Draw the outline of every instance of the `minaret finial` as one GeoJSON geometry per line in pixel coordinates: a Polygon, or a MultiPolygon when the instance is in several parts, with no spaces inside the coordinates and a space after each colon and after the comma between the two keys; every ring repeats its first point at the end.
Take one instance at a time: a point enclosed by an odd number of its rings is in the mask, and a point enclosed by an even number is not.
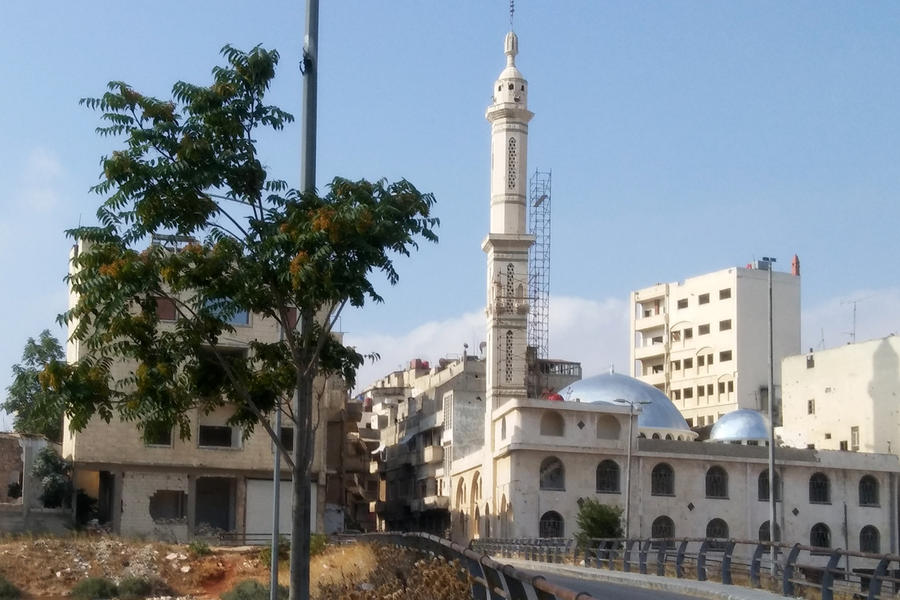
{"type": "Polygon", "coordinates": [[[509,7],[509,23],[510,31],[513,31],[513,26],[515,7],[515,0],[510,0],[509,7]]]}

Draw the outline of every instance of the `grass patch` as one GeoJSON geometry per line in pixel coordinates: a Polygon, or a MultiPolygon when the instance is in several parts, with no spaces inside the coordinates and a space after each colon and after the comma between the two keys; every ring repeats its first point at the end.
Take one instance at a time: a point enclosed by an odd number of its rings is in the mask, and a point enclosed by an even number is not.
{"type": "Polygon", "coordinates": [[[0,600],[17,600],[21,595],[21,591],[1,575],[0,576],[0,600]]]}
{"type": "Polygon", "coordinates": [[[78,582],[70,592],[70,596],[78,600],[89,600],[108,599],[116,597],[118,592],[117,586],[110,580],[100,577],[91,577],[78,582]]]}
{"type": "MultiPolygon", "coordinates": [[[[221,600],[269,600],[270,588],[255,580],[244,580],[235,585],[232,589],[226,592],[221,595],[221,600]]],[[[279,600],[287,600],[288,596],[288,588],[284,586],[278,585],[278,596],[279,600]]]]}

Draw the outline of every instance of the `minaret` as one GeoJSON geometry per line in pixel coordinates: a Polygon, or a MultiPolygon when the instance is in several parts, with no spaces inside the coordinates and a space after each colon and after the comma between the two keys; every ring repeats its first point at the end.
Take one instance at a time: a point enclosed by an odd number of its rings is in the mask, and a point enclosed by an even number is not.
{"type": "MultiPolygon", "coordinates": [[[[487,307],[485,430],[485,456],[483,472],[483,496],[486,501],[496,503],[493,458],[494,442],[493,411],[509,399],[526,399],[526,359],[528,300],[528,252],[535,239],[526,230],[527,164],[528,123],[534,115],[527,109],[527,82],[516,67],[515,58],[518,52],[518,37],[511,30],[505,37],[506,66],[494,84],[492,103],[485,114],[491,125],[491,189],[489,234],[481,246],[487,255],[487,307]]],[[[497,515],[495,506],[492,515],[497,515]]]]}

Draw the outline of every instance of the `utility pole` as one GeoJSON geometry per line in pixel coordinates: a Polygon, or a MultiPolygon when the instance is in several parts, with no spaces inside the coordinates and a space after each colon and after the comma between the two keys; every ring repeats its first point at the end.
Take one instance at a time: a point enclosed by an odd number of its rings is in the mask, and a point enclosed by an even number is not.
{"type": "Polygon", "coordinates": [[[623,399],[615,399],[614,402],[622,404],[627,404],[629,407],[629,429],[627,447],[626,469],[625,478],[625,511],[624,518],[625,522],[624,531],[624,535],[626,546],[630,535],[630,528],[631,482],[632,460],[632,446],[634,443],[634,422],[640,411],[635,412],[635,404],[642,405],[651,403],[646,401],[635,401],[623,399]]]}
{"type": "Polygon", "coordinates": [[[771,551],[771,576],[776,577],[777,549],[775,542],[779,541],[778,528],[776,522],[776,503],[775,440],[774,429],[775,425],[774,414],[775,393],[774,386],[773,320],[773,274],[775,258],[763,257],[762,262],[766,263],[768,268],[768,364],[769,368],[768,379],[768,395],[769,443],[768,461],[769,481],[769,515],[771,551]]]}

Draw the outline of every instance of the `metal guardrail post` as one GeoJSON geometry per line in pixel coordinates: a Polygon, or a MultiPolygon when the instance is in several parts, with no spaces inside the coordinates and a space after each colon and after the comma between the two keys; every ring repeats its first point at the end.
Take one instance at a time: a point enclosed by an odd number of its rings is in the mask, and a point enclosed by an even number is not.
{"type": "Polygon", "coordinates": [[[684,570],[683,565],[685,558],[686,551],[688,540],[684,539],[679,545],[676,556],[675,569],[677,578],[684,578],[684,570]]]}
{"type": "Polygon", "coordinates": [[[729,540],[726,544],[721,565],[721,580],[723,584],[730,585],[732,584],[732,577],[731,568],[732,558],[735,546],[735,542],[733,540],[729,540]]]}
{"type": "Polygon", "coordinates": [[[830,556],[822,577],[821,600],[833,600],[834,594],[834,577],[837,565],[842,555],[839,549],[832,552],[830,556]]]}
{"type": "Polygon", "coordinates": [[[883,580],[887,573],[887,568],[891,561],[889,558],[882,558],[881,560],[874,570],[869,583],[867,600],[875,600],[880,597],[883,580]]]}
{"type": "Polygon", "coordinates": [[[708,548],[708,543],[705,539],[700,545],[696,562],[697,578],[698,581],[707,581],[706,560],[706,556],[708,548]]]}
{"type": "Polygon", "coordinates": [[[499,572],[509,593],[509,600],[531,600],[526,590],[525,585],[520,579],[516,578],[513,572],[512,567],[508,565],[504,565],[499,572]]]}
{"type": "Polygon", "coordinates": [[[657,563],[656,568],[658,576],[665,576],[665,568],[667,551],[668,541],[664,540],[659,546],[657,553],[657,563]]]}
{"type": "Polygon", "coordinates": [[[632,549],[634,544],[634,540],[630,540],[626,539],[623,557],[623,572],[630,572],[631,568],[631,557],[632,549]]]}
{"type": "Polygon", "coordinates": [[[794,545],[786,556],[785,563],[783,570],[782,585],[782,594],[786,596],[794,596],[794,585],[791,580],[793,576],[796,560],[801,550],[800,543],[794,545]]]}
{"type": "Polygon", "coordinates": [[[750,564],[749,576],[752,586],[759,589],[761,586],[760,574],[761,568],[761,559],[767,547],[762,543],[758,543],[752,556],[750,564]]]}
{"type": "Polygon", "coordinates": [[[611,570],[615,570],[615,561],[618,555],[617,541],[613,540],[607,541],[608,549],[608,558],[607,567],[611,570]]]}
{"type": "Polygon", "coordinates": [[[483,556],[479,562],[483,571],[485,580],[488,585],[488,594],[491,600],[505,600],[509,598],[509,593],[503,579],[495,568],[488,564],[489,561],[492,562],[487,556],[483,556]]]}
{"type": "Polygon", "coordinates": [[[651,544],[650,540],[646,540],[643,545],[639,549],[639,572],[642,574],[647,574],[647,558],[648,554],[651,544]]]}

